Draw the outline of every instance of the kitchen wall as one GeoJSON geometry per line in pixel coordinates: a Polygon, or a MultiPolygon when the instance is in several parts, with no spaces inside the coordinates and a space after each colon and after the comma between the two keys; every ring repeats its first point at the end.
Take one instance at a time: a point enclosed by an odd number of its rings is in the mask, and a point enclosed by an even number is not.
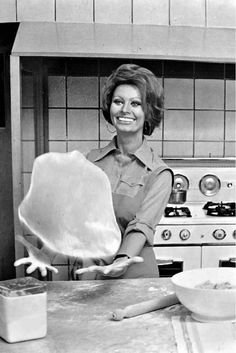
{"type": "Polygon", "coordinates": [[[236,3],[234,0],[197,0],[192,1],[180,0],[0,0],[0,22],[28,21],[65,22],[78,22],[89,23],[93,22],[100,23],[114,23],[125,24],[129,23],[138,24],[145,24],[173,26],[219,27],[228,28],[236,28],[236,15],[235,17],[236,3]]]}
{"type": "MultiPolygon", "coordinates": [[[[202,63],[162,61],[158,60],[135,60],[131,62],[137,63],[153,70],[159,78],[164,87],[165,97],[165,104],[164,121],[149,139],[152,148],[157,150],[160,156],[166,158],[212,158],[235,157],[235,85],[233,65],[202,63]]],[[[107,75],[121,63],[131,61],[127,59],[119,60],[109,59],[79,59],[65,60],[60,73],[61,62],[54,58],[54,67],[46,78],[48,89],[48,123],[48,138],[49,142],[47,150],[65,152],[70,151],[76,148],[85,154],[92,148],[99,148],[112,138],[112,127],[107,127],[100,108],[100,93],[107,75]]],[[[34,129],[33,76],[23,74],[22,87],[23,96],[22,105],[22,118],[23,170],[27,172],[31,170],[35,154],[34,147],[34,129]]]]}

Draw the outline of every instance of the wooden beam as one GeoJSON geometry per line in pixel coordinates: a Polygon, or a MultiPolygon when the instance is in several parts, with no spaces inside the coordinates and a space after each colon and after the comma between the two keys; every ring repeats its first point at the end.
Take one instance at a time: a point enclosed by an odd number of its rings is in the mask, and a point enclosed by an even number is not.
{"type": "Polygon", "coordinates": [[[81,57],[98,57],[144,59],[183,60],[192,61],[234,63],[235,59],[235,29],[218,28],[169,26],[142,25],[122,24],[124,25],[112,24],[56,23],[22,22],[19,27],[12,52],[13,55],[26,56],[81,57]]]}
{"type": "MultiPolygon", "coordinates": [[[[14,230],[15,234],[22,234],[22,231],[18,216],[18,206],[22,199],[22,182],[21,165],[22,161],[21,144],[21,95],[20,72],[20,58],[17,56],[10,56],[10,75],[11,97],[11,132],[12,154],[12,169],[13,191],[13,202],[14,224],[14,230]]],[[[16,242],[15,243],[15,257],[16,259],[24,257],[24,249],[22,245],[16,242]]],[[[21,266],[16,268],[16,273],[17,277],[24,276],[24,270],[23,266],[21,266]]]]}

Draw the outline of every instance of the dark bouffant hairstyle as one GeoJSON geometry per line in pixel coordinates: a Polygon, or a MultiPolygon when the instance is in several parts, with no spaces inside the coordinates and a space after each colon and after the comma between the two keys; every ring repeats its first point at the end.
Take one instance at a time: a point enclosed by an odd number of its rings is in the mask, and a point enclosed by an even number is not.
{"type": "Polygon", "coordinates": [[[116,69],[108,78],[103,88],[102,101],[102,109],[105,120],[111,124],[112,124],[110,113],[110,108],[114,91],[116,87],[122,84],[128,84],[135,85],[139,90],[141,95],[142,105],[145,115],[145,121],[143,130],[143,134],[150,136],[155,128],[159,126],[161,121],[163,117],[163,112],[164,100],[163,89],[158,79],[151,71],[147,69],[134,64],[123,64],[116,69]]]}

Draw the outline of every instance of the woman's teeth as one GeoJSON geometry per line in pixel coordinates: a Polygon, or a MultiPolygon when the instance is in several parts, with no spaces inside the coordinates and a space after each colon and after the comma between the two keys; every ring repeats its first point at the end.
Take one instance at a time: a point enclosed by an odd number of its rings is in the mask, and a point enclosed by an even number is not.
{"type": "Polygon", "coordinates": [[[118,119],[119,121],[130,122],[134,121],[134,119],[129,117],[118,117],[118,119]]]}

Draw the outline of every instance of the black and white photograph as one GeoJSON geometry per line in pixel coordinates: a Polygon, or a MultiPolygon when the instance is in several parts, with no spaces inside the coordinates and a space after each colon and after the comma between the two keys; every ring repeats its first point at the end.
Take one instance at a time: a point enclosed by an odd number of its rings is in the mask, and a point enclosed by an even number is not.
{"type": "Polygon", "coordinates": [[[236,102],[235,68],[236,54],[236,0],[0,0],[0,353],[231,353],[236,351],[236,102]]]}

